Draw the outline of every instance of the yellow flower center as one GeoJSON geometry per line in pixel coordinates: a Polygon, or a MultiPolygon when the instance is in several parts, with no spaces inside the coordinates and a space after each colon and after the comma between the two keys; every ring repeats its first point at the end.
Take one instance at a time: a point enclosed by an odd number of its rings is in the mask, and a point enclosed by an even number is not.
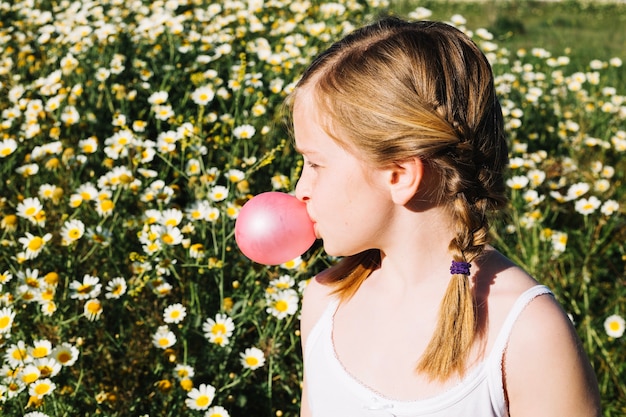
{"type": "Polygon", "coordinates": [[[289,306],[287,302],[283,300],[279,300],[275,302],[274,307],[280,312],[286,312],[289,306]]]}
{"type": "Polygon", "coordinates": [[[57,361],[61,363],[62,364],[68,363],[72,358],[71,354],[69,352],[63,351],[56,356],[57,361]]]}
{"type": "Polygon", "coordinates": [[[187,391],[190,391],[193,387],[193,382],[188,378],[183,378],[180,382],[180,384],[183,389],[187,391]]]}
{"type": "Polygon", "coordinates": [[[205,407],[209,405],[211,401],[211,400],[208,396],[204,395],[200,395],[196,400],[196,404],[200,407],[205,407]]]}
{"type": "Polygon", "coordinates": [[[47,356],[47,355],[49,352],[47,348],[43,347],[36,347],[32,352],[32,356],[36,358],[41,358],[47,356]]]}
{"type": "Polygon", "coordinates": [[[27,356],[25,351],[20,349],[16,349],[11,355],[13,359],[20,361],[26,358],[27,356]]]}
{"type": "Polygon", "coordinates": [[[92,286],[87,284],[82,284],[82,285],[78,287],[77,292],[81,294],[86,294],[90,292],[92,288],[92,286]]]}
{"type": "Polygon", "coordinates": [[[30,373],[28,374],[24,374],[22,377],[22,381],[27,384],[29,384],[35,381],[39,378],[39,373],[30,373]]]}
{"type": "Polygon", "coordinates": [[[86,307],[88,312],[92,314],[96,314],[98,313],[102,310],[100,302],[96,300],[91,300],[87,305],[86,307]]]}
{"type": "Polygon", "coordinates": [[[38,251],[43,246],[44,242],[42,238],[40,237],[35,237],[29,242],[28,247],[28,249],[34,252],[34,251],[38,251]]]}
{"type": "Polygon", "coordinates": [[[114,207],[114,205],[113,201],[107,199],[101,202],[101,207],[102,211],[107,212],[112,211],[114,207]]]}
{"type": "Polygon", "coordinates": [[[221,323],[216,323],[212,328],[212,333],[215,334],[225,334],[227,330],[225,325],[221,323]]]}
{"type": "Polygon", "coordinates": [[[50,385],[46,383],[39,383],[35,388],[35,393],[40,396],[44,395],[50,391],[50,385]]]}

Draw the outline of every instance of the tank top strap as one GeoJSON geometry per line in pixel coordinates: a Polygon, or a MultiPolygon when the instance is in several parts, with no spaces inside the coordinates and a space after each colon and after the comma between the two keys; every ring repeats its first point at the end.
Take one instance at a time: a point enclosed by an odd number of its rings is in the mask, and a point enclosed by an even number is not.
{"type": "Polygon", "coordinates": [[[313,326],[311,330],[307,339],[307,346],[304,347],[304,352],[306,356],[308,354],[309,346],[312,346],[318,338],[323,337],[324,334],[329,331],[332,333],[333,317],[339,305],[339,298],[334,297],[330,300],[318,320],[313,326]]]}
{"type": "Polygon", "coordinates": [[[553,294],[547,286],[543,285],[537,285],[525,291],[518,297],[504,322],[495,342],[490,355],[490,360],[496,360],[501,364],[502,358],[510,337],[513,328],[517,320],[528,304],[538,296],[546,294],[553,294]]]}
{"type": "Polygon", "coordinates": [[[505,320],[488,357],[485,362],[490,396],[494,410],[503,410],[502,416],[508,416],[506,396],[504,390],[504,383],[503,366],[504,354],[506,349],[514,326],[519,317],[529,303],[537,297],[546,294],[552,294],[549,288],[543,285],[536,285],[522,293],[517,299],[513,305],[505,320]]]}

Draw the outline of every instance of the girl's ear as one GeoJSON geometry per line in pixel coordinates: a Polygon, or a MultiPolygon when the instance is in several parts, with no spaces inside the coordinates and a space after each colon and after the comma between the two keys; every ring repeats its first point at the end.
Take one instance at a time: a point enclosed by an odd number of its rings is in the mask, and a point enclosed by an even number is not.
{"type": "Polygon", "coordinates": [[[403,161],[395,162],[390,171],[389,185],[392,198],[395,204],[404,205],[408,204],[417,192],[422,182],[424,171],[424,165],[420,158],[414,157],[403,161]]]}

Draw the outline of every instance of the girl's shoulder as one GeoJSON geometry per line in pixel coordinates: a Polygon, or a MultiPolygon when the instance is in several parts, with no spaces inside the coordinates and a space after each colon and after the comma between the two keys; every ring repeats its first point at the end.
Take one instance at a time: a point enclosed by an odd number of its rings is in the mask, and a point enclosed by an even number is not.
{"type": "Polygon", "coordinates": [[[505,308],[507,304],[514,302],[519,296],[529,289],[539,284],[538,281],[527,272],[504,255],[490,246],[479,259],[475,262],[478,269],[473,277],[474,292],[479,303],[483,300],[498,301],[502,303],[505,308]]]}
{"type": "MultiPolygon", "coordinates": [[[[502,364],[505,375],[505,389],[508,396],[511,415],[531,416],[557,415],[597,416],[598,403],[593,381],[594,377],[573,324],[564,308],[554,296],[544,294],[528,300],[513,326],[507,344],[502,364]]],[[[524,270],[493,249],[483,258],[479,273],[482,285],[480,293],[489,308],[488,317],[492,324],[501,324],[515,302],[525,291],[540,284],[524,270]]]]}

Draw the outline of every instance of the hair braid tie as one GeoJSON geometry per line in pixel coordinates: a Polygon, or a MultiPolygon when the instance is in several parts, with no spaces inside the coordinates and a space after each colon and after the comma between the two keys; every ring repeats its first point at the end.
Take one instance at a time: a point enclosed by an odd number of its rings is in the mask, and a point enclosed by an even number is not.
{"type": "Polygon", "coordinates": [[[454,275],[455,274],[469,275],[470,273],[471,264],[467,262],[458,262],[453,260],[450,269],[450,273],[454,275]]]}

